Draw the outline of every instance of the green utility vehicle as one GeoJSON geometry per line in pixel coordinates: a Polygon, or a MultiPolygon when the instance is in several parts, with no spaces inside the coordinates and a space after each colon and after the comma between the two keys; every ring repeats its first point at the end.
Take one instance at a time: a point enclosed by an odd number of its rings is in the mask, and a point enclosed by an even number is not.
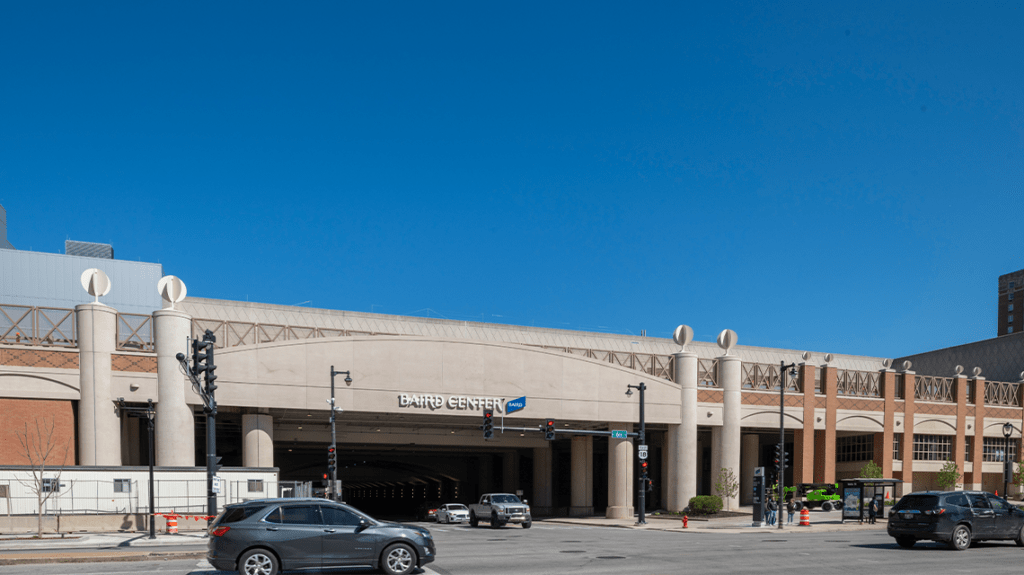
{"type": "Polygon", "coordinates": [[[824,511],[829,512],[835,509],[841,509],[843,506],[838,484],[818,483],[806,483],[793,486],[784,487],[784,494],[795,493],[794,500],[811,509],[819,507],[824,511]]]}

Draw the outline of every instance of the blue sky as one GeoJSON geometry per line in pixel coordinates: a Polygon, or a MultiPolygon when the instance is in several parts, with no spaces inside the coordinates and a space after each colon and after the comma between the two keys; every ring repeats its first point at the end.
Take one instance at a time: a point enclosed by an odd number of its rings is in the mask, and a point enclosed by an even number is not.
{"type": "Polygon", "coordinates": [[[101,3],[5,3],[0,21],[0,201],[8,211],[10,241],[19,249],[59,252],[65,238],[113,243],[118,258],[160,262],[197,296],[388,313],[669,337],[677,323],[692,325],[699,340],[711,341],[724,328],[736,329],[742,344],[893,357],[996,336],[996,276],[1024,267],[1021,226],[1024,161],[1024,18],[1020,4],[859,3],[846,9],[809,3],[766,8],[755,3],[719,5],[588,3],[101,3]]]}

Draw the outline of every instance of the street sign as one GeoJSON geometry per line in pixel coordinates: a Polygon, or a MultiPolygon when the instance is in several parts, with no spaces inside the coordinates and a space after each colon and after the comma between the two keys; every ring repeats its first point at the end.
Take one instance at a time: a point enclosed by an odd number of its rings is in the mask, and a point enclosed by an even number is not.
{"type": "Polygon", "coordinates": [[[213,493],[217,494],[221,494],[221,478],[216,476],[212,477],[212,489],[213,493]]]}
{"type": "Polygon", "coordinates": [[[505,413],[510,414],[525,408],[526,397],[524,396],[517,399],[506,402],[506,408],[505,413]]]}
{"type": "Polygon", "coordinates": [[[639,459],[644,460],[646,460],[648,456],[648,453],[646,449],[643,449],[638,451],[638,455],[639,459]]]}
{"type": "Polygon", "coordinates": [[[637,450],[646,451],[648,450],[648,446],[646,445],[639,445],[637,450]]]}
{"type": "Polygon", "coordinates": [[[612,438],[621,439],[626,439],[627,437],[627,431],[623,430],[614,430],[610,433],[612,438]]]}

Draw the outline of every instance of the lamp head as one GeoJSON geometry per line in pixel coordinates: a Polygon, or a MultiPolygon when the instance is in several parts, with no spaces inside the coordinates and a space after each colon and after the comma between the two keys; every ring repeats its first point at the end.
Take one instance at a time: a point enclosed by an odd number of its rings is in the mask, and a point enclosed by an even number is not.
{"type": "Polygon", "coordinates": [[[1012,435],[1014,428],[1013,424],[1009,423],[1005,423],[1002,428],[1003,430],[1004,437],[1008,438],[1012,435]]]}
{"type": "Polygon", "coordinates": [[[351,384],[353,380],[352,379],[349,375],[346,375],[346,377],[344,380],[346,384],[351,384]]]}
{"type": "Polygon", "coordinates": [[[633,393],[631,387],[632,386],[627,386],[627,390],[625,393],[626,396],[631,396],[633,393]]]}
{"type": "Polygon", "coordinates": [[[182,362],[180,361],[184,361],[185,357],[186,356],[182,353],[177,353],[175,357],[177,361],[182,362]]]}

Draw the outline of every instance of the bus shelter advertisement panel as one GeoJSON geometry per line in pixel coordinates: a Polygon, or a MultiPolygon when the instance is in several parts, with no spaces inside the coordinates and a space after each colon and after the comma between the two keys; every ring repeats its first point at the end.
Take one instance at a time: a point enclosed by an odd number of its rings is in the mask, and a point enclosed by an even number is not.
{"type": "Polygon", "coordinates": [[[843,494],[843,519],[848,518],[859,519],[860,515],[860,487],[845,487],[843,494]]]}

